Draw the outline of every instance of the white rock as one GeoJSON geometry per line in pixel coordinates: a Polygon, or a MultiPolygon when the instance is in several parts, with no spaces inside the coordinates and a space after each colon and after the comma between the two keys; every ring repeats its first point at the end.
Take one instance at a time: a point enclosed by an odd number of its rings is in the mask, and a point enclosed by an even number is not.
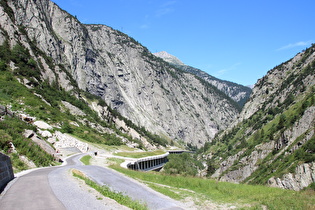
{"type": "Polygon", "coordinates": [[[78,149],[82,152],[88,152],[89,149],[88,144],[81,141],[74,137],[67,134],[64,134],[58,131],[57,130],[54,134],[54,136],[59,140],[54,143],[54,147],[58,150],[58,149],[63,148],[74,147],[78,149]]]}
{"type": "Polygon", "coordinates": [[[36,126],[40,129],[51,130],[54,128],[45,122],[43,121],[35,121],[34,124],[36,126]]]}
{"type": "Polygon", "coordinates": [[[53,136],[52,133],[46,130],[47,131],[43,131],[40,133],[42,137],[48,137],[49,138],[53,136]]]}

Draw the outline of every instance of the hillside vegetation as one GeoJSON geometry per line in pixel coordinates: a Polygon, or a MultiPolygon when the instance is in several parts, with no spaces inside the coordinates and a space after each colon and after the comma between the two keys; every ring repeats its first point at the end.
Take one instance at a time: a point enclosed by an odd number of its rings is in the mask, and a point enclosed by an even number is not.
{"type": "Polygon", "coordinates": [[[235,119],[239,113],[238,105],[232,99],[209,83],[192,74],[178,69],[161,59],[153,55],[149,50],[134,39],[123,33],[108,26],[97,24],[81,24],[76,17],[68,13],[49,0],[36,1],[4,0],[0,3],[2,14],[0,18],[0,45],[3,45],[12,52],[4,61],[2,67],[8,65],[15,73],[21,77],[27,76],[27,81],[21,78],[24,85],[35,86],[47,84],[58,90],[66,92],[73,96],[80,97],[79,93],[86,92],[103,100],[109,106],[94,107],[114,110],[130,122],[141,128],[145,136],[151,135],[149,139],[165,146],[167,142],[162,139],[179,143],[199,147],[209,140],[213,138],[218,131],[223,130],[235,119]],[[9,57],[17,53],[21,53],[15,58],[9,57]]]}
{"type": "Polygon", "coordinates": [[[169,175],[183,175],[187,177],[197,175],[222,181],[260,185],[268,185],[286,189],[301,190],[307,187],[314,187],[315,173],[315,45],[298,54],[293,58],[269,71],[266,76],[259,80],[253,89],[249,100],[245,103],[250,90],[237,85],[229,91],[231,83],[217,80],[194,68],[179,69],[150,53],[147,49],[132,38],[105,25],[86,25],[79,22],[76,18],[48,0],[37,1],[33,0],[1,0],[0,5],[0,106],[0,151],[11,156],[15,172],[32,167],[55,165],[61,160],[57,145],[63,137],[80,139],[84,142],[85,152],[89,149],[86,142],[102,145],[117,146],[126,145],[130,148],[146,150],[163,150],[169,146],[176,146],[196,150],[196,154],[184,154],[171,157],[163,172],[169,175]],[[36,125],[38,121],[48,124],[50,128],[42,129],[36,125]],[[210,82],[220,83],[221,89],[210,82]],[[230,97],[224,90],[234,94],[230,97]]]}
{"type": "MultiPolygon", "coordinates": [[[[86,92],[80,90],[76,88],[71,91],[66,91],[56,83],[51,83],[41,78],[39,70],[42,64],[34,61],[31,57],[29,51],[25,48],[18,44],[11,49],[7,41],[0,48],[0,112],[1,116],[0,125],[0,151],[9,155],[12,159],[13,166],[16,171],[24,170],[29,167],[28,161],[33,162],[37,167],[53,165],[57,164],[58,159],[53,154],[49,154],[44,150],[40,146],[24,135],[25,130],[32,130],[38,133],[38,128],[33,125],[33,121],[40,120],[52,124],[54,128],[49,132],[59,131],[70,134],[86,141],[93,143],[118,146],[126,144],[130,142],[141,148],[145,149],[143,143],[138,139],[131,136],[124,130],[119,129],[113,120],[118,119],[125,121],[126,126],[136,130],[153,145],[167,145],[168,141],[156,135],[152,134],[143,128],[140,128],[107,106],[103,100],[86,92]],[[100,116],[98,112],[92,109],[93,102],[107,109],[108,111],[106,117],[100,116]],[[76,114],[66,107],[64,101],[81,110],[82,114],[76,114]],[[23,121],[22,116],[29,116],[30,122],[23,121]],[[15,64],[13,68],[9,65],[13,60],[15,64]],[[25,157],[22,162],[21,156],[25,157]]],[[[48,138],[42,137],[43,142],[48,138]]]]}
{"type": "Polygon", "coordinates": [[[299,190],[314,182],[312,175],[314,173],[315,149],[315,118],[315,61],[314,57],[315,46],[313,46],[298,55],[294,58],[276,67],[257,83],[250,99],[245,106],[240,116],[241,120],[230,129],[220,134],[210,143],[206,143],[202,151],[206,151],[201,156],[208,159],[208,176],[222,180],[255,184],[267,184],[283,188],[299,190]]]}
{"type": "Polygon", "coordinates": [[[155,190],[160,192],[174,199],[182,201],[182,202],[193,201],[198,208],[205,209],[267,209],[274,210],[297,209],[311,209],[315,208],[315,196],[313,190],[307,190],[300,192],[267,187],[265,186],[255,186],[243,184],[236,184],[188,176],[169,175],[169,174],[150,172],[141,172],[124,169],[116,165],[111,165],[112,168],[133,178],[140,180],[155,190]]]}

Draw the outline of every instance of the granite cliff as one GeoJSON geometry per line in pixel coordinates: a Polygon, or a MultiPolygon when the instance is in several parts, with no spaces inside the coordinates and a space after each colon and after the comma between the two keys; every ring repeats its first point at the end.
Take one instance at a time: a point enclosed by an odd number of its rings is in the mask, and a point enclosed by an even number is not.
{"type": "MultiPolygon", "coordinates": [[[[7,43],[12,50],[17,44],[27,49],[33,61],[40,66],[36,79],[38,83],[47,81],[51,84],[57,84],[61,88],[67,91],[74,91],[76,87],[80,89],[101,97],[109,106],[116,110],[123,116],[137,125],[166,138],[173,139],[194,145],[199,146],[212,139],[218,131],[225,129],[238,115],[238,109],[234,102],[222,92],[207,82],[189,73],[180,71],[167,63],[151,54],[146,48],[130,37],[105,25],[86,25],[81,23],[73,16],[60,8],[49,0],[38,1],[34,0],[7,0],[1,1],[0,14],[0,44],[7,43]]],[[[13,60],[10,66],[14,69],[15,65],[13,60]]]]}
{"type": "Polygon", "coordinates": [[[159,57],[173,65],[178,68],[186,72],[187,72],[191,73],[208,82],[227,95],[231,98],[236,102],[237,102],[240,107],[244,107],[243,106],[249,98],[251,93],[251,88],[238,84],[228,81],[219,79],[201,70],[188,65],[186,65],[176,57],[164,51],[161,52],[153,53],[158,57],[159,57]]]}
{"type": "Polygon", "coordinates": [[[0,5],[0,122],[1,148],[8,151],[13,149],[7,144],[14,142],[19,153],[26,153],[36,166],[47,166],[53,162],[53,156],[46,153],[54,153],[60,143],[67,145],[78,144],[70,136],[62,134],[75,131],[77,136],[88,141],[110,145],[126,144],[131,147],[145,148],[154,150],[162,145],[166,146],[175,142],[184,145],[201,146],[199,157],[207,167],[206,172],[208,176],[224,181],[263,184],[289,189],[300,190],[315,182],[315,135],[315,46],[310,47],[293,58],[269,71],[266,76],[259,80],[253,89],[250,97],[240,114],[237,103],[243,105],[250,91],[239,86],[230,86],[229,82],[217,80],[197,69],[184,65],[180,60],[169,57],[167,62],[151,53],[147,49],[132,38],[105,25],[86,25],[81,23],[74,17],[49,0],[1,0],[0,5]],[[34,119],[47,121],[56,130],[53,134],[31,126],[34,119]],[[23,123],[11,116],[18,116],[29,124],[23,123]],[[49,140],[56,148],[43,142],[49,140]],[[36,142],[42,149],[32,143],[36,142]]]}

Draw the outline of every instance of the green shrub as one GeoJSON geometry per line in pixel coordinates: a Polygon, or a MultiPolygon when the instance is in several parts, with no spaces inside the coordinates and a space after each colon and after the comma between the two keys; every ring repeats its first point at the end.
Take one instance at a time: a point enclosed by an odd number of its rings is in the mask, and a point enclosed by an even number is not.
{"type": "Polygon", "coordinates": [[[61,132],[64,133],[69,133],[69,134],[73,133],[73,129],[70,124],[66,121],[67,122],[64,122],[61,128],[61,132]]]}
{"type": "Polygon", "coordinates": [[[188,153],[182,153],[180,154],[171,154],[167,157],[169,161],[165,164],[164,169],[164,173],[169,174],[179,174],[185,176],[196,176],[198,172],[198,170],[202,169],[205,167],[199,161],[194,158],[192,154],[188,153]]]}
{"type": "MultiPolygon", "coordinates": [[[[36,166],[48,166],[53,164],[53,157],[47,153],[35,143],[30,139],[24,138],[23,134],[26,129],[31,130],[36,130],[36,128],[16,118],[7,118],[3,121],[0,121],[0,129],[2,137],[4,137],[5,141],[2,145],[6,144],[7,141],[11,141],[14,145],[19,155],[24,155],[30,160],[34,162],[36,166]]],[[[19,161],[16,165],[22,165],[19,161]]],[[[3,149],[8,148],[5,146],[3,146],[3,149]]]]}
{"type": "Polygon", "coordinates": [[[7,65],[5,61],[1,60],[0,61],[0,71],[6,71],[7,69],[7,65]]]}
{"type": "Polygon", "coordinates": [[[303,161],[307,163],[315,161],[315,137],[314,135],[311,139],[300,148],[295,151],[295,156],[298,160],[303,161]]]}
{"type": "Polygon", "coordinates": [[[9,148],[9,143],[13,141],[11,136],[4,131],[5,130],[0,130],[0,150],[4,150],[2,151],[7,152],[9,148]]]}
{"type": "Polygon", "coordinates": [[[216,166],[214,164],[211,160],[208,160],[207,163],[207,171],[206,169],[207,173],[207,177],[209,177],[213,174],[214,174],[216,170],[216,166]]]}

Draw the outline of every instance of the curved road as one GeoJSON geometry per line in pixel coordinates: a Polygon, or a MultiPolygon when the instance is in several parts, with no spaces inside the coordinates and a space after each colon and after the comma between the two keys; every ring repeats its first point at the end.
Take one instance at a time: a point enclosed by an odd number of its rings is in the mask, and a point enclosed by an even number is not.
{"type": "Polygon", "coordinates": [[[8,188],[0,198],[0,209],[4,209],[8,210],[15,209],[24,210],[55,209],[61,210],[66,209],[84,210],[87,209],[112,209],[112,207],[103,202],[90,193],[81,189],[75,181],[69,177],[69,169],[75,168],[83,172],[100,185],[107,185],[113,190],[124,194],[136,200],[146,203],[149,209],[182,209],[180,203],[152,190],[146,186],[111,169],[91,165],[87,166],[83,165],[79,160],[84,154],[68,157],[66,166],[52,167],[40,169],[31,172],[15,179],[10,183],[8,188]]]}

